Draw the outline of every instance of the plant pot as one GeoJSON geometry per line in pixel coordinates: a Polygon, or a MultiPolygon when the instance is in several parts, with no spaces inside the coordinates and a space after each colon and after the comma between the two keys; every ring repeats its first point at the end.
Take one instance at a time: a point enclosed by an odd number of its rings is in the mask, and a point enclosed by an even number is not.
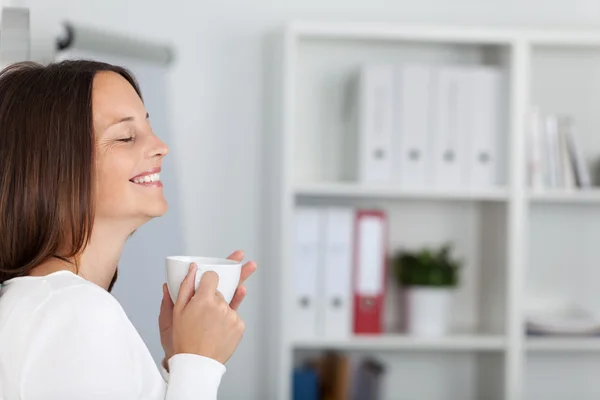
{"type": "Polygon", "coordinates": [[[404,291],[405,293],[405,313],[406,333],[413,336],[428,337],[437,337],[447,335],[449,328],[450,306],[453,292],[451,288],[423,287],[406,287],[404,291]]]}

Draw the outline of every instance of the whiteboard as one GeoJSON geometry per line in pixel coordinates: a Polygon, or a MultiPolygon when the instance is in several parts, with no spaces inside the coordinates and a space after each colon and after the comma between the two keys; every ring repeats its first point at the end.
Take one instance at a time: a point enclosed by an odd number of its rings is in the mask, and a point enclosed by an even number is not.
{"type": "Polygon", "coordinates": [[[155,361],[159,363],[164,355],[160,342],[158,327],[158,317],[160,304],[162,297],[162,285],[165,280],[165,256],[183,254],[184,248],[180,207],[180,183],[175,170],[174,159],[173,137],[167,114],[168,107],[167,80],[168,66],[142,60],[129,59],[108,54],[96,54],[77,49],[69,50],[61,53],[57,60],[70,59],[91,59],[120,65],[129,69],[135,76],[139,83],[146,108],[149,113],[152,126],[157,135],[170,147],[170,154],[164,158],[161,174],[161,180],[164,184],[164,192],[169,204],[169,210],[167,214],[144,225],[127,241],[119,265],[119,276],[112,293],[122,305],[125,311],[147,345],[155,361]]]}

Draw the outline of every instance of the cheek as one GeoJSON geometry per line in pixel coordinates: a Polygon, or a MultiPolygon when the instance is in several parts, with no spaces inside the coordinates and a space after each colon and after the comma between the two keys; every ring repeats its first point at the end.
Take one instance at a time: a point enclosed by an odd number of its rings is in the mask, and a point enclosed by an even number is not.
{"type": "Polygon", "coordinates": [[[97,162],[97,172],[96,185],[98,206],[100,207],[104,203],[110,203],[114,205],[120,202],[126,201],[126,196],[131,184],[129,181],[133,170],[133,160],[121,151],[116,149],[99,156],[97,162]]]}

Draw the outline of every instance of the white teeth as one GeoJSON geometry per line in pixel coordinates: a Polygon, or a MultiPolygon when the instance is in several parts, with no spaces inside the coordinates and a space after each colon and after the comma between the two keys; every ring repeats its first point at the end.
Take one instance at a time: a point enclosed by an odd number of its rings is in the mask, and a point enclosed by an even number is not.
{"type": "Polygon", "coordinates": [[[148,175],[138,178],[134,179],[134,183],[139,184],[141,184],[155,182],[159,181],[160,177],[158,173],[148,175]]]}

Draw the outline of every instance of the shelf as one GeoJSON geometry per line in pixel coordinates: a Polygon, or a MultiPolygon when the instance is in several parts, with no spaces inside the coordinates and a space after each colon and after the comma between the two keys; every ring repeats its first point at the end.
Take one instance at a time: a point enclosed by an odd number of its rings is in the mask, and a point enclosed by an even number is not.
{"type": "Polygon", "coordinates": [[[508,45],[515,37],[509,30],[447,27],[425,27],[398,25],[378,23],[333,23],[329,22],[323,23],[308,21],[297,21],[290,26],[290,30],[300,37],[309,38],[332,39],[348,39],[395,40],[420,42],[451,43],[499,44],[508,45]]]}
{"type": "Polygon", "coordinates": [[[542,338],[527,338],[527,350],[539,352],[592,352],[590,351],[600,352],[600,337],[596,338],[551,338],[546,337],[542,338]]]}
{"type": "Polygon", "coordinates": [[[450,43],[506,45],[510,44],[517,40],[528,40],[532,45],[543,46],[600,46],[600,35],[597,31],[571,30],[558,30],[516,29],[465,27],[441,26],[412,26],[378,23],[344,23],[340,22],[334,23],[329,22],[324,23],[309,21],[296,21],[290,28],[298,37],[329,39],[354,39],[389,40],[444,43],[450,43]]]}
{"type": "Polygon", "coordinates": [[[353,337],[346,339],[323,339],[319,338],[315,339],[295,340],[292,344],[297,349],[324,350],[324,349],[349,350],[394,351],[462,351],[477,350],[500,351],[505,348],[506,340],[501,336],[494,336],[464,335],[450,336],[442,338],[417,338],[399,335],[371,336],[353,337]]]}
{"type": "Polygon", "coordinates": [[[595,189],[566,191],[564,190],[551,190],[535,192],[530,192],[529,197],[530,201],[536,203],[556,203],[589,204],[600,203],[600,189],[593,188],[595,189]]]}
{"type": "Polygon", "coordinates": [[[318,183],[300,184],[295,187],[295,195],[303,197],[332,197],[355,198],[392,199],[413,199],[447,201],[505,201],[509,198],[507,190],[501,189],[477,190],[437,190],[433,189],[413,190],[406,190],[388,185],[383,185],[331,182],[333,183],[318,183]]]}

